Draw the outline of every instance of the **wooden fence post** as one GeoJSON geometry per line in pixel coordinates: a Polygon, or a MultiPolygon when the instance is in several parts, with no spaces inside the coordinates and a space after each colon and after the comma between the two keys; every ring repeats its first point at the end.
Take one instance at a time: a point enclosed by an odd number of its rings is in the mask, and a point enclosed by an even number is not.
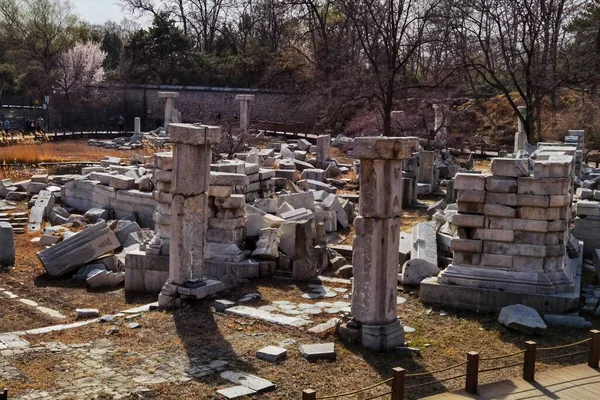
{"type": "Polygon", "coordinates": [[[475,394],[477,393],[478,381],[479,354],[478,352],[468,352],[467,357],[466,378],[465,389],[468,393],[475,394]]]}
{"type": "Polygon", "coordinates": [[[307,389],[302,391],[302,400],[315,400],[317,399],[316,395],[316,391],[315,391],[311,389],[307,389]]]}
{"type": "Polygon", "coordinates": [[[397,367],[393,369],[392,393],[392,400],[404,400],[405,371],[404,368],[397,367]]]}
{"type": "Polygon", "coordinates": [[[537,343],[532,341],[525,341],[526,349],[524,355],[523,379],[530,382],[535,380],[535,373],[536,353],[537,343]]]}
{"type": "Polygon", "coordinates": [[[600,330],[590,330],[590,335],[591,339],[590,343],[590,347],[588,355],[588,365],[592,368],[599,368],[600,352],[600,330]]]}
{"type": "Polygon", "coordinates": [[[0,400],[8,400],[8,391],[7,389],[3,389],[3,391],[4,392],[0,393],[0,400]]]}

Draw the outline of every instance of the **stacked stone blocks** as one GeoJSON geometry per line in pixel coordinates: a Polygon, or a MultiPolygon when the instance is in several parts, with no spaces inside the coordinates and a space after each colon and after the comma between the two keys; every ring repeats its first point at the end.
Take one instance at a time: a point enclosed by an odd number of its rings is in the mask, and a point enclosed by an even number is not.
{"type": "Polygon", "coordinates": [[[492,160],[492,175],[487,176],[463,173],[457,174],[455,182],[458,202],[458,213],[452,217],[452,222],[458,229],[458,236],[452,240],[451,247],[454,252],[454,263],[440,277],[440,283],[450,283],[491,288],[524,290],[528,288],[540,293],[555,293],[573,289],[574,271],[570,271],[565,259],[570,214],[573,158],[568,159],[537,161],[533,163],[533,176],[529,175],[529,159],[497,158],[492,160]]]}

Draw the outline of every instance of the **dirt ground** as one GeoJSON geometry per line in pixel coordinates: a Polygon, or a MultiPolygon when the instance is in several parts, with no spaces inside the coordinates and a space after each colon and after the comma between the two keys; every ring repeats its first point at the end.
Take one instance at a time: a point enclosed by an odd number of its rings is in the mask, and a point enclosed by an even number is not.
{"type": "MultiPolygon", "coordinates": [[[[415,328],[415,332],[406,334],[408,345],[420,349],[418,354],[375,354],[354,345],[341,342],[331,334],[321,336],[308,333],[304,328],[286,327],[214,312],[214,298],[200,301],[182,310],[149,312],[140,317],[141,329],[127,329],[123,320],[110,325],[120,327],[119,333],[108,337],[105,333],[109,325],[97,323],[69,330],[25,337],[33,347],[56,342],[72,346],[109,340],[114,348],[106,365],[121,371],[140,369],[145,359],[177,357],[185,362],[219,359],[227,361],[231,369],[244,371],[272,381],[278,386],[276,390],[255,397],[262,399],[296,399],[301,397],[301,389],[312,388],[321,396],[345,392],[361,388],[390,377],[392,368],[399,366],[412,373],[436,370],[464,361],[466,351],[478,351],[484,357],[508,354],[523,349],[525,340],[536,340],[539,346],[562,345],[587,338],[588,331],[551,329],[542,337],[528,335],[507,329],[497,324],[497,314],[431,309],[419,302],[418,289],[399,289],[398,295],[407,300],[397,308],[399,316],[405,325],[415,328]],[[298,349],[299,344],[335,341],[337,361],[310,363],[303,359],[298,349]],[[288,358],[276,365],[255,358],[256,350],[269,345],[277,345],[284,340],[288,345],[288,358]]],[[[124,290],[88,291],[83,284],[66,278],[54,279],[47,276],[35,253],[40,249],[30,242],[34,235],[16,235],[17,260],[15,268],[8,273],[0,273],[0,288],[59,311],[68,317],[63,323],[73,322],[75,308],[98,308],[102,314],[113,314],[125,309],[155,301],[156,295],[126,296],[124,290]]],[[[0,377],[0,387],[7,387],[11,396],[20,396],[33,389],[53,391],[58,381],[85,374],[69,363],[69,353],[53,352],[28,353],[9,359],[22,374],[17,380],[0,377]]],[[[214,390],[232,385],[215,374],[182,382],[167,382],[148,385],[148,391],[131,395],[128,399],[203,399],[218,398],[214,390]]],[[[219,298],[237,300],[247,293],[258,292],[261,296],[261,301],[248,304],[252,306],[268,305],[277,300],[310,303],[319,302],[300,297],[308,289],[306,284],[273,278],[253,280],[232,291],[219,294],[219,298]]],[[[0,313],[0,333],[42,327],[59,323],[12,299],[3,298],[0,313]]],[[[97,159],[99,150],[80,143],[57,143],[51,152],[58,158],[83,159],[97,159]]],[[[460,389],[464,382],[460,379],[411,390],[405,398],[414,399],[450,390],[460,389]]],[[[586,362],[586,356],[582,355],[537,363],[538,371],[586,362]]],[[[520,376],[520,367],[480,374],[479,384],[520,376]]],[[[413,224],[428,220],[423,208],[406,210],[403,219],[403,230],[409,231],[413,224]]],[[[462,374],[464,370],[460,369],[411,379],[407,384],[411,385],[462,374]]],[[[511,364],[521,360],[517,357],[506,360],[485,362],[481,369],[511,364]]],[[[384,386],[356,398],[360,400],[387,391],[384,386]]],[[[328,320],[331,316],[322,314],[311,318],[314,324],[328,320]]],[[[476,162],[476,168],[489,168],[489,162],[476,162]]],[[[92,398],[113,398],[108,394],[96,393],[92,398]]],[[[0,170],[0,178],[10,175],[10,170],[0,170]]],[[[593,328],[600,329],[600,321],[594,318],[593,328]]],[[[156,373],[153,366],[147,373],[156,373]]],[[[342,300],[341,293],[335,300],[342,300]]]]}

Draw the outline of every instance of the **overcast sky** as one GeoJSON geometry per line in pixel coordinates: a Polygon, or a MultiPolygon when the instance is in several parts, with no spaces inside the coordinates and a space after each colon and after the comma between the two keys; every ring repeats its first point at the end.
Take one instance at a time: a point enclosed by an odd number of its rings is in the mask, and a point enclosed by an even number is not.
{"type": "Polygon", "coordinates": [[[120,22],[125,17],[129,19],[136,19],[132,15],[122,12],[118,4],[117,0],[71,0],[72,3],[76,11],[80,18],[94,24],[103,24],[107,21],[120,22]]]}

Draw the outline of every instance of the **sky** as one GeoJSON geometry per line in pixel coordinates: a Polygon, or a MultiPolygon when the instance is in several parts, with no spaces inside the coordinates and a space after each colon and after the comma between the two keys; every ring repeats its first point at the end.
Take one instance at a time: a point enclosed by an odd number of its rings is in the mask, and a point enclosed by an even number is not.
{"type": "Polygon", "coordinates": [[[76,12],[80,17],[82,19],[94,24],[103,24],[109,20],[119,23],[125,16],[129,19],[134,19],[134,17],[122,11],[119,6],[117,0],[71,0],[76,12]]]}

